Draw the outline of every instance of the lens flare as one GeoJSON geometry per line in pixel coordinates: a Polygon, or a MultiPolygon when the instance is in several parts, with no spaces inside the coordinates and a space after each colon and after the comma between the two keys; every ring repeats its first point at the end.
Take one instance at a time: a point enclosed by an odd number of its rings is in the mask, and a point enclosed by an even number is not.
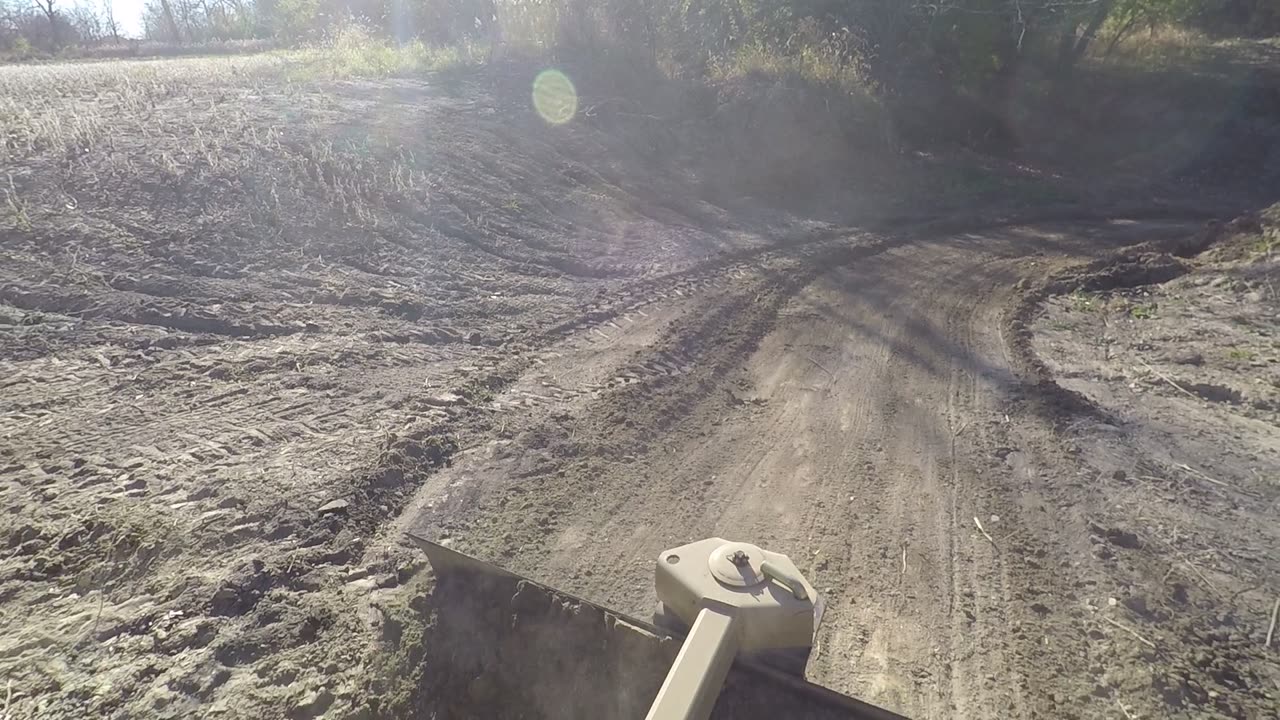
{"type": "Polygon", "coordinates": [[[578,108],[578,99],[575,87],[569,78],[562,72],[552,69],[547,69],[538,74],[533,83],[532,98],[535,110],[546,122],[556,125],[567,123],[574,117],[578,108]]]}

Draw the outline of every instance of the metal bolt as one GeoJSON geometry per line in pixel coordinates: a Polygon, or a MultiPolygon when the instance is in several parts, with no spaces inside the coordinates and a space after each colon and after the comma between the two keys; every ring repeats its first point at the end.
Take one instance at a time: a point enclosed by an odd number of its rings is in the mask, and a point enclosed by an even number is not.
{"type": "Polygon", "coordinates": [[[738,567],[743,567],[749,565],[750,559],[748,555],[743,550],[737,550],[726,558],[734,565],[738,567]]]}

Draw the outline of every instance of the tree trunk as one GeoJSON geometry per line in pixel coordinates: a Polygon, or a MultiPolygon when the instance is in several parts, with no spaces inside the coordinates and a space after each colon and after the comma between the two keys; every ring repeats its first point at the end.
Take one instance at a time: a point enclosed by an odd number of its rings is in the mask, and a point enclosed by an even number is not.
{"type": "Polygon", "coordinates": [[[183,40],[174,16],[172,7],[169,0],[161,0],[162,11],[174,42],[179,43],[183,40]]]}
{"type": "Polygon", "coordinates": [[[1091,19],[1084,32],[1077,41],[1072,56],[1071,62],[1072,68],[1082,59],[1090,44],[1094,40],[1113,9],[1115,4],[1115,0],[1101,0],[1098,4],[1091,19]]]}
{"type": "Polygon", "coordinates": [[[112,0],[105,0],[103,7],[104,17],[108,30],[111,34],[114,44],[118,45],[120,42],[117,23],[115,19],[112,4],[112,0]]]}
{"type": "Polygon", "coordinates": [[[215,20],[214,16],[211,12],[210,7],[207,0],[200,0],[200,5],[204,15],[204,20],[205,30],[209,34],[201,39],[207,42],[211,38],[221,41],[226,39],[222,32],[221,24],[215,20]]]}
{"type": "Polygon", "coordinates": [[[1069,68],[1077,39],[1077,34],[1079,27],[1077,23],[1072,22],[1064,29],[1057,53],[1057,67],[1060,73],[1066,69],[1069,68]]]}
{"type": "Polygon", "coordinates": [[[49,22],[50,34],[50,49],[55,51],[59,48],[58,27],[56,20],[57,13],[56,13],[54,0],[37,0],[36,4],[46,16],[49,22]]]}
{"type": "Polygon", "coordinates": [[[1075,68],[1106,21],[1115,5],[1115,0],[1099,0],[1089,21],[1085,27],[1083,33],[1077,36],[1078,26],[1073,24],[1064,34],[1059,47],[1056,69],[1057,80],[1060,85],[1064,85],[1071,80],[1075,68]]]}
{"type": "Polygon", "coordinates": [[[1013,150],[1016,140],[1012,128],[1011,118],[1014,98],[1027,58],[1024,48],[1030,39],[1031,32],[1019,29],[1017,39],[1012,38],[999,52],[1002,59],[996,72],[988,81],[984,95],[985,104],[984,135],[981,142],[992,150],[1003,152],[1013,150]]]}

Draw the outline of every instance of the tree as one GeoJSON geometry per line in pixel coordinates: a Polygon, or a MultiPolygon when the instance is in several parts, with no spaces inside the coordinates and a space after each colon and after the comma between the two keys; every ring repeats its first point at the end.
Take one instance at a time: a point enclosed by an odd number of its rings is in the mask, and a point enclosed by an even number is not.
{"type": "Polygon", "coordinates": [[[71,29],[74,42],[78,44],[98,44],[105,38],[104,22],[97,9],[85,3],[81,2],[74,6],[67,15],[67,21],[71,29]]]}
{"type": "Polygon", "coordinates": [[[169,0],[160,0],[162,15],[171,38],[173,42],[181,42],[182,37],[177,24],[171,4],[169,0]]]}
{"type": "Polygon", "coordinates": [[[120,41],[118,25],[115,18],[113,4],[112,0],[101,0],[103,18],[106,29],[110,34],[114,43],[119,44],[120,41]]]}
{"type": "Polygon", "coordinates": [[[1074,68],[1083,57],[1101,29],[1111,15],[1116,5],[1116,0],[1098,0],[1090,12],[1082,33],[1080,32],[1081,24],[1077,18],[1064,25],[1057,59],[1057,70],[1060,77],[1065,78],[1071,74],[1074,68]]]}
{"type": "Polygon", "coordinates": [[[32,0],[36,5],[46,16],[48,20],[50,43],[50,48],[56,50],[59,46],[59,38],[57,16],[55,5],[56,0],[32,0]]]}

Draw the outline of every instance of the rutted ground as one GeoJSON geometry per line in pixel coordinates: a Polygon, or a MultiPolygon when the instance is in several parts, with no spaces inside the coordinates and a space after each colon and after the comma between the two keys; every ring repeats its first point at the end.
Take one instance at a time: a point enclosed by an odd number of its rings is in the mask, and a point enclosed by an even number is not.
{"type": "MultiPolygon", "coordinates": [[[[761,260],[756,267],[697,299],[557,347],[531,381],[556,388],[505,420],[506,431],[432,478],[417,499],[419,531],[452,540],[458,548],[624,612],[643,616],[653,604],[651,563],[662,549],[705,535],[747,537],[796,556],[829,602],[809,679],[899,712],[918,717],[1111,716],[1119,704],[1142,713],[1197,712],[1205,703],[1245,716],[1275,705],[1270,689],[1253,674],[1245,685],[1216,684],[1213,697],[1167,693],[1162,680],[1131,684],[1133,661],[1147,651],[1119,602],[1132,580],[1106,564],[1128,536],[1102,519],[1111,516],[1074,435],[1075,408],[1045,394],[1034,367],[1023,361],[1002,316],[1019,303],[1021,280],[1137,242],[1194,236],[1195,226],[1123,222],[1088,226],[1013,227],[968,234],[852,235],[761,260]]],[[[1175,652],[1199,644],[1192,635],[1175,652]]]]}

